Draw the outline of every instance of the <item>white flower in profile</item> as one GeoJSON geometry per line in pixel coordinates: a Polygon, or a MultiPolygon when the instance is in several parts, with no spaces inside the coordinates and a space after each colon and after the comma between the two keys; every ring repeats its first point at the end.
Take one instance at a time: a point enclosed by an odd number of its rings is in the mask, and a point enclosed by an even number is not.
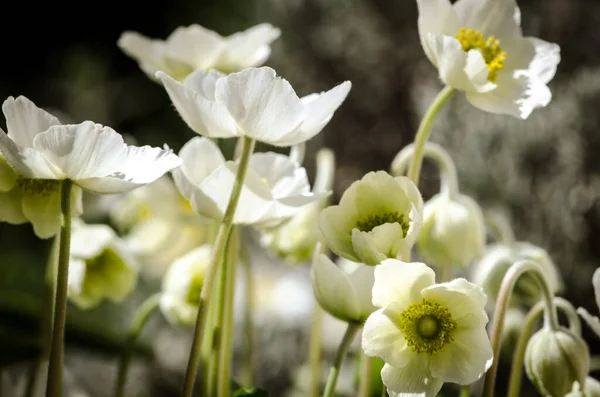
{"type": "Polygon", "coordinates": [[[375,268],[375,281],[372,293],[373,304],[380,309],[374,312],[366,321],[363,332],[362,345],[365,354],[382,358],[386,362],[380,374],[390,396],[408,396],[435,397],[445,381],[465,385],[473,383],[487,371],[492,360],[492,350],[485,328],[488,318],[484,309],[486,297],[482,289],[462,278],[440,284],[435,284],[435,272],[423,263],[407,263],[388,258],[375,268]]]}
{"type": "MultiPolygon", "coordinates": [[[[588,312],[585,308],[580,307],[576,310],[596,335],[600,338],[600,319],[596,316],[594,316],[588,312]]],[[[592,278],[592,282],[595,296],[596,305],[600,310],[600,268],[597,268],[594,273],[592,278]]]]}
{"type": "Polygon", "coordinates": [[[548,105],[552,96],[547,84],[554,76],[560,59],[560,46],[532,37],[522,37],[520,11],[514,0],[459,0],[453,4],[448,0],[418,0],[419,17],[418,26],[422,46],[428,58],[438,69],[440,78],[446,85],[466,93],[467,100],[474,106],[491,113],[508,114],[525,120],[534,109],[548,105]]]}
{"type": "Polygon", "coordinates": [[[144,72],[154,80],[156,72],[160,70],[179,80],[184,80],[192,71],[201,70],[216,69],[227,73],[239,71],[249,67],[260,66],[266,61],[271,52],[270,43],[280,36],[280,30],[269,24],[264,23],[252,27],[242,32],[235,33],[227,37],[223,37],[217,33],[196,24],[185,27],[179,27],[165,40],[150,39],[136,32],[127,31],[122,34],[117,44],[125,53],[137,61],[144,72]]]}
{"type": "Polygon", "coordinates": [[[348,80],[326,92],[299,98],[287,80],[277,76],[273,69],[266,67],[248,69],[228,75],[212,70],[207,72],[199,70],[189,75],[182,84],[165,73],[157,71],[157,76],[162,82],[179,114],[192,130],[201,135],[213,138],[224,138],[246,136],[276,146],[291,146],[308,140],[320,132],[327,124],[346,97],[352,85],[348,80]]]}
{"type": "MultiPolygon", "coordinates": [[[[253,154],[250,159],[239,202],[233,221],[234,224],[260,225],[272,226],[294,215],[306,204],[319,200],[330,193],[311,193],[306,170],[284,155],[268,152],[253,154]]],[[[206,217],[221,220],[226,210],[239,166],[238,162],[226,161],[218,147],[210,139],[195,137],[185,144],[179,154],[183,161],[183,165],[172,172],[176,184],[182,195],[188,199],[192,207],[197,213],[206,217]]]]}
{"type": "Polygon", "coordinates": [[[99,193],[117,193],[127,191],[154,181],[165,173],[181,164],[181,160],[172,151],[148,146],[140,147],[126,145],[121,135],[111,128],[88,121],[72,125],[60,125],[57,119],[41,109],[37,108],[30,100],[22,96],[16,99],[10,97],[3,103],[3,110],[7,115],[8,134],[0,133],[0,150],[6,161],[16,172],[22,180],[21,184],[29,184],[31,190],[57,188],[57,181],[69,179],[82,188],[99,193]]]}
{"type": "Polygon", "coordinates": [[[414,183],[404,176],[394,177],[383,171],[367,173],[360,181],[354,182],[343,194],[339,204],[325,208],[320,215],[319,226],[330,249],[338,255],[352,261],[375,265],[387,258],[398,258],[408,252],[416,242],[422,224],[423,204],[421,195],[414,183]]]}
{"type": "Polygon", "coordinates": [[[325,255],[319,253],[320,249],[316,247],[311,272],[313,291],[320,306],[331,315],[343,321],[348,322],[362,323],[376,309],[371,302],[371,295],[374,279],[374,268],[360,263],[352,263],[351,269],[345,269],[335,264],[325,255]]]}
{"type": "Polygon", "coordinates": [[[200,300],[200,294],[203,286],[205,274],[210,261],[211,249],[211,245],[203,245],[192,250],[181,257],[175,260],[168,270],[163,280],[162,293],[160,300],[160,307],[161,311],[168,321],[174,324],[188,326],[194,324],[196,317],[200,300]]]}
{"type": "Polygon", "coordinates": [[[138,271],[135,261],[125,248],[124,244],[110,227],[100,224],[91,226],[79,221],[74,223],[72,231],[68,284],[68,296],[71,301],[81,308],[86,309],[93,308],[106,299],[116,302],[120,302],[133,291],[137,283],[138,271]]]}

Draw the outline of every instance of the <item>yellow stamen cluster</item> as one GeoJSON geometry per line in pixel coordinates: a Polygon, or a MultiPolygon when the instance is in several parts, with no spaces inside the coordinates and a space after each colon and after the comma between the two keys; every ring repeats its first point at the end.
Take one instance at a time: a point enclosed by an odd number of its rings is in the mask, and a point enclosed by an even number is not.
{"type": "Polygon", "coordinates": [[[452,335],[457,325],[453,320],[451,314],[447,308],[441,304],[423,299],[420,303],[412,303],[400,316],[399,326],[406,340],[409,347],[415,352],[433,354],[440,351],[448,344],[454,340],[452,335]]]}
{"type": "Polygon", "coordinates": [[[487,65],[488,71],[488,80],[492,82],[496,81],[498,72],[504,69],[504,63],[507,53],[503,51],[500,46],[500,41],[493,36],[491,36],[486,40],[482,33],[473,29],[461,28],[458,35],[455,36],[457,40],[461,43],[462,47],[465,52],[475,49],[479,49],[480,50],[487,65]]]}
{"type": "Polygon", "coordinates": [[[33,179],[29,178],[19,177],[17,180],[17,185],[28,194],[33,195],[38,195],[44,197],[50,196],[52,193],[57,192],[59,188],[60,182],[59,180],[47,179],[33,179]]]}
{"type": "Polygon", "coordinates": [[[391,212],[387,212],[379,214],[371,215],[362,220],[357,222],[357,228],[361,231],[365,232],[369,232],[376,227],[388,223],[398,223],[402,228],[404,236],[406,236],[409,226],[408,222],[405,221],[403,214],[399,214],[396,210],[395,212],[389,211],[391,212]]]}

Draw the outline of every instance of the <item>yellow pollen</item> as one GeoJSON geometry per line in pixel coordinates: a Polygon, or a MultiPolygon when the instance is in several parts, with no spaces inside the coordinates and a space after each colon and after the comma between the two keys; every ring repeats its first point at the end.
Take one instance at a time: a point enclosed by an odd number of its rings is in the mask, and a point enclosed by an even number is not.
{"type": "Polygon", "coordinates": [[[28,194],[33,195],[38,195],[44,197],[48,197],[53,193],[58,191],[60,183],[60,180],[48,179],[34,179],[22,177],[19,177],[17,181],[17,185],[24,191],[28,194]]]}
{"type": "Polygon", "coordinates": [[[414,352],[432,354],[439,352],[448,344],[454,340],[453,333],[457,325],[453,320],[450,311],[444,306],[438,303],[423,299],[420,303],[412,303],[406,310],[401,313],[398,325],[404,336],[408,345],[414,352]]]}
{"type": "Polygon", "coordinates": [[[500,46],[500,41],[493,36],[491,36],[486,40],[482,33],[473,29],[461,28],[459,32],[455,37],[461,44],[464,51],[467,52],[473,49],[478,49],[480,50],[487,65],[488,71],[488,80],[492,82],[496,81],[498,72],[504,69],[504,63],[507,53],[503,51],[500,46]]]}
{"type": "Polygon", "coordinates": [[[356,227],[361,231],[365,232],[369,232],[378,226],[388,223],[398,223],[402,228],[405,237],[409,227],[409,223],[405,221],[403,214],[399,214],[396,210],[384,213],[367,216],[360,221],[358,221],[356,227]]]}

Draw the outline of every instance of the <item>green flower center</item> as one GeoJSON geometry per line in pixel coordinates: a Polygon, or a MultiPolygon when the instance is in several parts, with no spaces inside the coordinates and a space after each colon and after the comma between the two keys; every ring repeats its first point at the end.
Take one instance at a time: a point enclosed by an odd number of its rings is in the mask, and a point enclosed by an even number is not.
{"type": "Polygon", "coordinates": [[[44,197],[50,196],[53,193],[57,192],[59,188],[60,182],[59,180],[49,179],[35,179],[27,178],[19,176],[17,180],[17,185],[24,191],[28,194],[32,195],[36,195],[44,197]]]}
{"type": "Polygon", "coordinates": [[[197,274],[192,277],[186,298],[186,302],[191,305],[195,306],[199,306],[200,302],[200,297],[203,285],[204,279],[204,274],[197,274]]]}
{"type": "Polygon", "coordinates": [[[388,223],[397,223],[401,226],[403,231],[403,235],[406,236],[409,226],[408,222],[405,221],[403,214],[399,214],[396,210],[395,212],[389,211],[391,212],[387,212],[379,214],[371,215],[358,222],[356,227],[361,231],[365,232],[369,232],[378,226],[388,223]]]}
{"type": "Polygon", "coordinates": [[[457,325],[452,319],[450,311],[443,305],[423,299],[420,303],[412,303],[406,310],[401,313],[400,318],[399,327],[403,333],[408,345],[415,352],[433,354],[440,351],[448,344],[454,340],[452,335],[457,325]]]}
{"type": "Polygon", "coordinates": [[[459,32],[455,37],[461,44],[464,51],[467,52],[473,49],[478,49],[480,50],[487,65],[488,71],[488,80],[492,82],[496,81],[498,72],[504,69],[504,61],[507,55],[500,47],[500,42],[493,36],[491,36],[486,40],[482,33],[473,29],[461,28],[459,32]]]}

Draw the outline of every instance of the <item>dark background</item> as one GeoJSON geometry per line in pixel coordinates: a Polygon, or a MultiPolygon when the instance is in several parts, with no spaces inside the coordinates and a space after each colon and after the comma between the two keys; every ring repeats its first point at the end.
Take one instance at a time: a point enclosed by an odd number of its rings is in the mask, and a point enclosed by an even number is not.
{"type": "MultiPolygon", "coordinates": [[[[148,79],[133,61],[121,52],[115,44],[123,30],[133,30],[154,38],[166,38],[177,26],[197,23],[226,35],[264,21],[280,27],[283,35],[273,44],[273,54],[267,63],[292,83],[299,95],[325,90],[346,79],[354,84],[349,96],[325,131],[310,143],[307,164],[310,172],[314,151],[321,146],[333,147],[337,156],[336,197],[353,181],[370,170],[387,169],[396,152],[411,142],[422,113],[441,86],[434,69],[422,52],[418,37],[416,1],[360,0],[218,0],[149,3],[137,1],[67,2],[13,2],[5,5],[0,26],[2,57],[0,64],[0,97],[23,95],[67,121],[93,120],[130,135],[140,143],[156,145],[168,144],[177,151],[193,134],[178,117],[162,87],[148,79]]],[[[470,106],[461,94],[454,97],[435,125],[431,139],[446,146],[457,163],[464,192],[478,199],[487,208],[501,209],[511,216],[516,236],[547,249],[561,270],[567,287],[564,294],[576,306],[584,306],[596,314],[590,280],[592,272],[600,263],[600,77],[600,2],[596,0],[520,0],[524,33],[560,44],[562,57],[556,77],[550,84],[555,98],[548,108],[536,111],[527,121],[486,114],[470,106]]],[[[49,244],[36,239],[30,227],[1,224],[0,229],[0,289],[0,307],[10,307],[7,290],[40,291],[40,272],[49,244]]],[[[435,193],[437,178],[435,169],[426,165],[422,184],[425,198],[435,193]]],[[[598,342],[586,329],[585,334],[593,352],[598,350],[598,342]]]]}

